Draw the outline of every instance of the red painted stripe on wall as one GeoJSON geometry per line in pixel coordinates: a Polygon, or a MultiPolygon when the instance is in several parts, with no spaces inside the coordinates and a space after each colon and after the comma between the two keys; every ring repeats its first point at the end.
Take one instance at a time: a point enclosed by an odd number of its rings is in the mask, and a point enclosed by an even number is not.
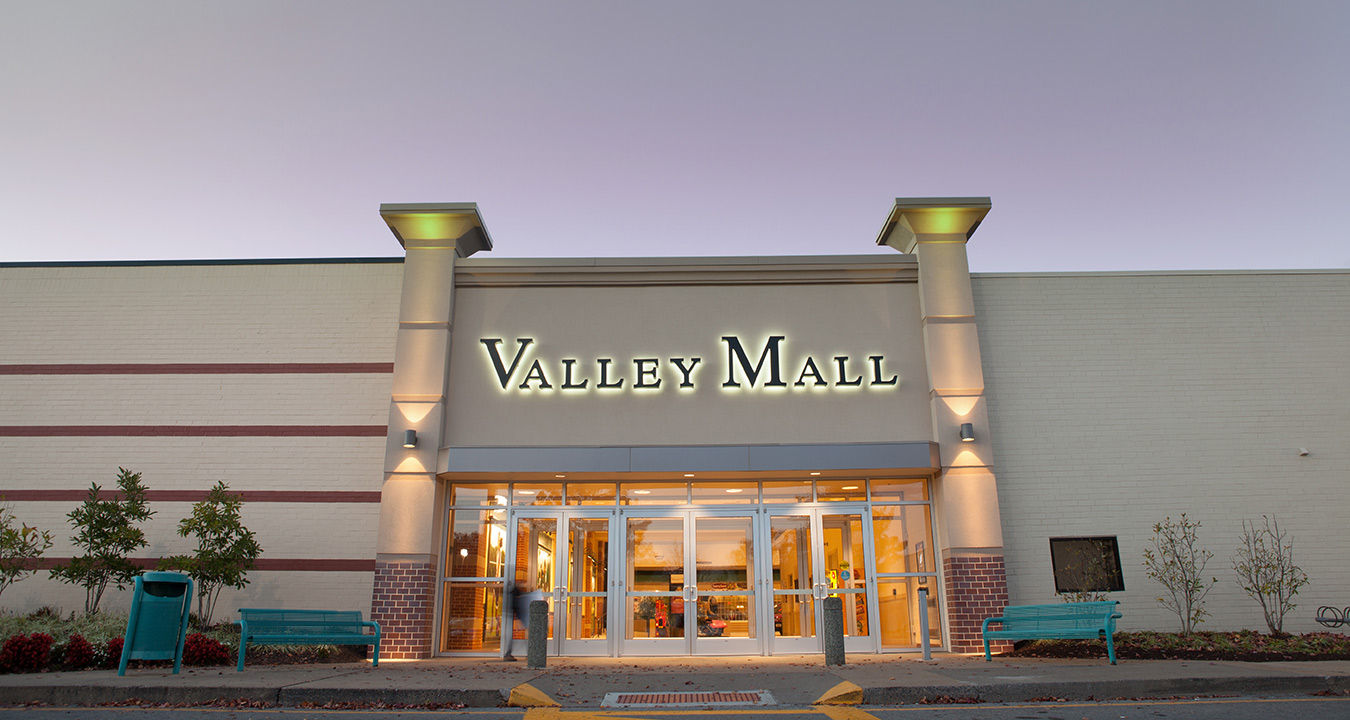
{"type": "Polygon", "coordinates": [[[384,437],[388,426],[380,425],[185,425],[120,425],[92,426],[62,425],[58,426],[0,426],[0,437],[138,437],[142,436],[165,437],[384,437]]]}
{"type": "Polygon", "coordinates": [[[393,363],[349,362],[345,363],[108,363],[86,364],[0,364],[0,375],[147,375],[170,374],[387,374],[393,372],[393,363]]]}
{"type": "MultiPolygon", "coordinates": [[[[333,572],[374,572],[377,562],[372,559],[312,559],[290,558],[260,558],[255,561],[253,570],[266,572],[275,571],[291,572],[300,571],[333,572]]],[[[70,562],[70,557],[45,557],[29,564],[29,569],[40,570],[49,570],[60,564],[70,562]]],[[[132,558],[131,562],[141,568],[153,569],[158,566],[160,558],[132,558]]]]}
{"type": "MultiPolygon", "coordinates": [[[[321,503],[380,503],[380,491],[256,491],[242,490],[230,494],[242,494],[245,502],[321,503]]],[[[12,502],[82,502],[87,496],[89,490],[48,489],[0,489],[0,499],[12,502]]],[[[146,499],[151,502],[198,502],[206,497],[207,490],[146,490],[146,499]]],[[[105,489],[100,492],[100,499],[108,500],[120,497],[118,492],[105,489]]]]}

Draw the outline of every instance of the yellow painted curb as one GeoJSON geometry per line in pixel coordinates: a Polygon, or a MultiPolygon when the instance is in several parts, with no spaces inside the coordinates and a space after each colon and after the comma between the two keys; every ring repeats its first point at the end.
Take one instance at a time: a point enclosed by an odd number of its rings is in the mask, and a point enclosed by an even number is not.
{"type": "Polygon", "coordinates": [[[821,697],[814,701],[812,705],[856,705],[861,703],[863,698],[863,688],[849,681],[843,681],[826,692],[821,697]]]}
{"type": "Polygon", "coordinates": [[[527,683],[522,683],[512,689],[508,701],[508,706],[515,707],[559,707],[560,704],[541,691],[527,683]]]}

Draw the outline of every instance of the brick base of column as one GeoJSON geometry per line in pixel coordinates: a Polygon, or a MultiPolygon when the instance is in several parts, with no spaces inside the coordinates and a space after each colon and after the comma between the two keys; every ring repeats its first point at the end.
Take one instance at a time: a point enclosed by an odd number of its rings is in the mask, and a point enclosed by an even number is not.
{"type": "Polygon", "coordinates": [[[371,618],[381,625],[380,657],[391,659],[422,659],[432,657],[431,641],[434,599],[434,568],[432,564],[420,562],[377,562],[374,577],[371,618]]]}
{"type": "MultiPolygon", "coordinates": [[[[947,610],[947,620],[950,633],[952,652],[983,652],[982,624],[985,618],[999,615],[1008,602],[1006,573],[1003,558],[995,555],[965,555],[945,558],[943,563],[947,610]]],[[[991,642],[991,652],[1003,652],[1013,648],[1009,642],[991,642]]]]}

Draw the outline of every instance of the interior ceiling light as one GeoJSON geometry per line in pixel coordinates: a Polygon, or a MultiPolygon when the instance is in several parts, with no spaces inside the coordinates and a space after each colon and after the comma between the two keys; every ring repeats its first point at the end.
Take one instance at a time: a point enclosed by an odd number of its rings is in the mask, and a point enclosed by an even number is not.
{"type": "Polygon", "coordinates": [[[650,494],[651,491],[647,490],[633,490],[634,494],[641,494],[643,495],[650,494]]]}
{"type": "Polygon", "coordinates": [[[730,488],[725,490],[725,492],[730,493],[739,493],[743,492],[743,489],[739,488],[730,488]]]}
{"type": "Polygon", "coordinates": [[[859,489],[859,486],[845,486],[841,489],[846,490],[855,490],[859,489]]]}
{"type": "Polygon", "coordinates": [[[526,495],[531,495],[536,494],[536,491],[532,490],[517,490],[517,494],[526,495]]]}
{"type": "Polygon", "coordinates": [[[566,477],[565,474],[555,474],[554,478],[564,478],[566,477]]]}
{"type": "Polygon", "coordinates": [[[822,473],[818,472],[811,472],[810,475],[813,476],[818,476],[822,473]]]}
{"type": "Polygon", "coordinates": [[[684,477],[689,478],[691,478],[695,476],[693,473],[686,473],[685,472],[684,477]]]}

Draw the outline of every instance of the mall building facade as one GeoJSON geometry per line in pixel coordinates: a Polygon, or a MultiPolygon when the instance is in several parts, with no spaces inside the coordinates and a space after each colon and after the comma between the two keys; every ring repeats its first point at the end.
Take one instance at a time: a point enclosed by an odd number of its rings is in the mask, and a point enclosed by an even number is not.
{"type": "MultiPolygon", "coordinates": [[[[361,608],[382,624],[388,656],[499,655],[524,638],[509,616],[510,591],[539,591],[550,605],[550,652],[569,656],[818,653],[823,598],[841,597],[849,652],[912,651],[925,621],[934,646],[976,651],[981,621],[1009,603],[1056,602],[1056,592],[1093,584],[1122,602],[1124,628],[1170,627],[1139,561],[1155,522],[1187,512],[1215,554],[1210,571],[1225,579],[1207,599],[1215,628],[1262,627],[1259,608],[1236,587],[1229,561],[1244,519],[1278,518],[1311,580],[1289,629],[1307,629],[1315,605],[1343,603],[1350,392],[1350,274],[1345,271],[970,274],[966,246],[991,207],[988,198],[897,199],[875,240],[895,254],[733,258],[491,259],[488,231],[475,204],[382,205],[381,214],[404,249],[404,257],[371,259],[9,264],[0,266],[0,493],[18,518],[58,536],[46,566],[74,553],[65,519],[93,481],[110,488],[117,467],[143,472],[153,509],[144,561],[189,550],[175,525],[217,480],[245,495],[245,520],[265,549],[246,589],[227,592],[223,606],[361,608]]],[[[7,609],[78,608],[83,593],[38,574],[4,593],[7,609]]]]}

